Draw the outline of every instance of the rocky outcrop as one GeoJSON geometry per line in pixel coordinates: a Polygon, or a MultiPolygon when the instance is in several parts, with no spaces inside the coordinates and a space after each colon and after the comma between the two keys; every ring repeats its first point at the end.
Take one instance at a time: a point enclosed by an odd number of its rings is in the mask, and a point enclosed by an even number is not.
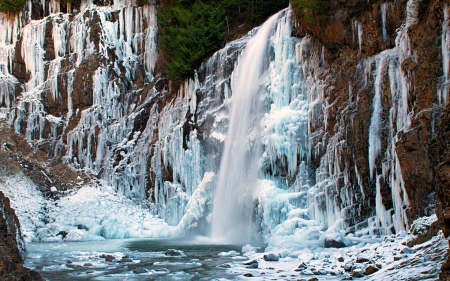
{"type": "Polygon", "coordinates": [[[433,214],[434,207],[433,165],[428,158],[428,142],[432,138],[442,107],[436,94],[440,85],[435,82],[444,74],[441,46],[441,34],[444,23],[444,9],[448,6],[441,1],[424,1],[420,4],[413,1],[370,1],[330,1],[332,13],[326,20],[319,22],[302,22],[301,15],[296,17],[298,34],[311,36],[306,59],[313,57],[322,57],[322,65],[311,65],[311,76],[324,86],[316,116],[316,122],[311,125],[313,156],[310,169],[322,171],[326,178],[335,182],[327,187],[325,193],[337,196],[336,205],[348,215],[346,224],[355,228],[348,231],[357,231],[368,226],[371,233],[377,232],[386,233],[407,229],[409,223],[420,216],[433,214]],[[351,194],[351,198],[346,198],[342,194],[351,194]]]}
{"type": "Polygon", "coordinates": [[[20,224],[13,210],[10,206],[9,199],[0,190],[0,280],[11,281],[20,281],[44,280],[38,273],[23,266],[23,259],[20,251],[25,251],[25,245],[20,233],[20,224]]]}
{"type": "MultiPolygon", "coordinates": [[[[433,165],[434,176],[436,191],[437,206],[436,211],[438,218],[442,226],[442,230],[447,238],[450,234],[450,104],[448,104],[440,119],[439,123],[436,129],[436,133],[429,146],[429,152],[430,161],[433,165]]],[[[446,260],[448,261],[442,265],[442,272],[440,276],[440,280],[450,280],[450,260],[446,260]]]]}

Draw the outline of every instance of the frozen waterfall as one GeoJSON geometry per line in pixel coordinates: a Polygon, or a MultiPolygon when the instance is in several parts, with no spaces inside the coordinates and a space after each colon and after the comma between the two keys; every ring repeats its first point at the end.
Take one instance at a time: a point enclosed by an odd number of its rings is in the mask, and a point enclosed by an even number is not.
{"type": "Polygon", "coordinates": [[[251,238],[253,188],[256,182],[259,146],[254,140],[257,134],[258,122],[254,117],[258,115],[260,105],[259,98],[261,80],[270,34],[280,13],[276,13],[266,21],[251,40],[249,40],[235,72],[232,84],[233,95],[230,116],[230,123],[221,163],[216,193],[214,201],[212,216],[212,239],[229,242],[238,242],[245,241],[251,238]]]}

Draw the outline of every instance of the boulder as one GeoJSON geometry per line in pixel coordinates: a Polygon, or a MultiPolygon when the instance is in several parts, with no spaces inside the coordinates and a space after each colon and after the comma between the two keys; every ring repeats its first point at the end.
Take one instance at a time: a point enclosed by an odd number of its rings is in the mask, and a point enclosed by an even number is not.
{"type": "Polygon", "coordinates": [[[244,262],[244,266],[245,264],[247,268],[258,268],[259,265],[257,261],[255,260],[250,260],[252,261],[244,262]]]}
{"type": "Polygon", "coordinates": [[[358,254],[356,260],[357,263],[361,263],[368,262],[370,261],[369,257],[366,256],[361,254],[358,254]]]}
{"type": "Polygon", "coordinates": [[[113,255],[107,255],[105,256],[104,257],[106,262],[110,262],[116,259],[115,258],[113,255]]]}
{"type": "Polygon", "coordinates": [[[263,256],[264,260],[267,261],[277,261],[279,260],[279,256],[278,254],[270,253],[268,254],[263,256]]]}
{"type": "Polygon", "coordinates": [[[403,247],[400,251],[401,254],[411,254],[412,252],[411,248],[407,247],[403,247]]]}
{"type": "Polygon", "coordinates": [[[354,271],[353,269],[352,276],[353,277],[354,277],[358,278],[363,277],[363,273],[362,269],[355,269],[354,271]]]}
{"type": "Polygon", "coordinates": [[[133,272],[133,273],[138,274],[148,273],[147,272],[147,270],[146,269],[141,267],[138,267],[134,269],[133,272]]]}
{"type": "Polygon", "coordinates": [[[368,266],[364,269],[364,275],[368,275],[372,274],[377,271],[378,271],[378,268],[376,266],[370,265],[368,266]]]}
{"type": "Polygon", "coordinates": [[[345,247],[350,244],[349,242],[342,234],[333,232],[334,233],[325,233],[321,235],[320,240],[325,248],[341,248],[345,247]]]}
{"type": "Polygon", "coordinates": [[[180,256],[182,255],[181,252],[173,249],[170,249],[166,251],[165,254],[167,256],[180,256]]]}
{"type": "Polygon", "coordinates": [[[349,261],[351,262],[348,262],[344,265],[344,269],[345,271],[350,272],[353,266],[353,262],[349,261]]]}

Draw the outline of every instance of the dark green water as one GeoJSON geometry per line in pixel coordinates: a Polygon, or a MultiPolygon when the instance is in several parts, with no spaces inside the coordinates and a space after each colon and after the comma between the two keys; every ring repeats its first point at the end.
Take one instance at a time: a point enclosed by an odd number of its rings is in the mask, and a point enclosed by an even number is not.
{"type": "Polygon", "coordinates": [[[25,259],[25,266],[39,271],[44,278],[51,281],[64,280],[229,280],[240,279],[238,275],[225,268],[217,267],[230,262],[243,261],[248,260],[244,257],[219,256],[218,253],[234,251],[240,253],[242,245],[219,245],[209,244],[183,239],[129,239],[125,240],[110,240],[95,242],[41,243],[34,243],[28,244],[28,254],[25,259]],[[174,249],[182,254],[174,257],[164,253],[169,249],[174,249]],[[107,263],[105,259],[104,255],[113,255],[116,259],[107,263]]]}

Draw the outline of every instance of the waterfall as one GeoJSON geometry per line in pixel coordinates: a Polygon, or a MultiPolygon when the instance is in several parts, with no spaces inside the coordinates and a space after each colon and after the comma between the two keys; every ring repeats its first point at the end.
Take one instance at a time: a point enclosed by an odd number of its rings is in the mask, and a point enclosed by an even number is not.
{"type": "Polygon", "coordinates": [[[252,191],[256,182],[258,153],[258,145],[252,144],[257,132],[257,122],[254,117],[258,115],[259,107],[260,80],[264,65],[264,61],[267,57],[266,53],[270,35],[279,14],[278,12],[267,20],[247,44],[242,57],[239,62],[232,83],[233,92],[229,127],[221,163],[217,187],[213,205],[212,220],[212,239],[224,242],[239,242],[249,240],[251,236],[253,201],[252,191]]]}

